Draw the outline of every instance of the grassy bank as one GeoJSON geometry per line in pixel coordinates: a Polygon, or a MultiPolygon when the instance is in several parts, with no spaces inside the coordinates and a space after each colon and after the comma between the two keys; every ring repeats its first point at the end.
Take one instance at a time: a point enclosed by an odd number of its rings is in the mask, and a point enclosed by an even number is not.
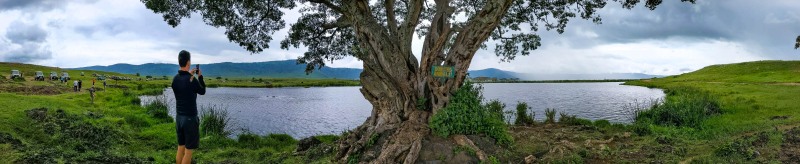
{"type": "MultiPolygon", "coordinates": [[[[139,95],[159,95],[168,84],[169,80],[136,81],[117,81],[109,80],[109,86],[102,90],[102,83],[95,84],[98,90],[93,104],[90,100],[88,89],[91,85],[92,72],[84,71],[85,76],[80,76],[80,70],[67,70],[74,80],[82,80],[84,83],[82,92],[73,92],[70,84],[48,81],[32,81],[33,77],[26,73],[25,80],[14,81],[0,78],[0,104],[4,104],[0,113],[0,159],[5,162],[34,163],[173,163],[176,146],[175,125],[164,102],[140,107],[139,95]]],[[[298,140],[283,134],[274,134],[263,136],[247,133],[232,137],[227,136],[229,129],[235,129],[224,124],[223,108],[212,108],[216,111],[203,116],[204,133],[200,141],[201,147],[196,155],[196,160],[205,163],[317,163],[329,159],[334,148],[333,141],[339,137],[335,135],[317,136],[319,143],[309,150],[295,152],[299,144],[298,140]]],[[[277,86],[326,86],[339,85],[337,80],[272,79],[277,86]]],[[[33,65],[0,63],[0,70],[18,69],[24,72],[43,71],[47,74],[52,70],[60,69],[33,65]]],[[[104,72],[96,72],[103,74],[136,78],[135,76],[104,72]]],[[[0,72],[0,75],[7,77],[10,72],[0,72]]],[[[255,84],[241,82],[245,86],[255,84]]],[[[209,80],[211,84],[215,84],[214,80],[209,80]]]]}
{"type": "Polygon", "coordinates": [[[674,114],[688,118],[695,117],[685,125],[678,123],[657,124],[649,118],[653,135],[669,136],[688,143],[686,159],[697,162],[742,162],[746,163],[755,162],[777,162],[781,160],[790,160],[789,156],[780,153],[787,151],[784,144],[793,144],[784,140],[782,134],[789,133],[789,129],[800,126],[800,99],[797,95],[800,91],[800,61],[759,61],[743,63],[710,66],[694,72],[650,80],[631,81],[624,84],[667,89],[668,96],[666,101],[673,101],[684,102],[675,107],[682,109],[700,108],[716,111],[690,111],[686,113],[674,112],[662,115],[674,114]],[[714,106],[703,102],[715,102],[714,106]],[[757,138],[761,143],[752,143],[757,138]]]}

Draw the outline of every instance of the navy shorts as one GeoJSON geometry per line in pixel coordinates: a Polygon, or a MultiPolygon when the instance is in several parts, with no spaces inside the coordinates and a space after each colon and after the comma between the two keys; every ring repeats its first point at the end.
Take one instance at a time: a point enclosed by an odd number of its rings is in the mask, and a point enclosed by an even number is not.
{"type": "Polygon", "coordinates": [[[178,144],[183,145],[188,149],[194,149],[198,148],[199,144],[199,120],[197,116],[190,116],[176,115],[176,127],[178,144]]]}

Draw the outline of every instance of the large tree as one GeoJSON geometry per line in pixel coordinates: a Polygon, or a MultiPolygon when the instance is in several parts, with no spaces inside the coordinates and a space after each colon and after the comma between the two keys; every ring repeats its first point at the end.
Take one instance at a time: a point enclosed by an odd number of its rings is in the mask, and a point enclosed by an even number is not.
{"type": "MultiPolygon", "coordinates": [[[[588,19],[600,24],[602,18],[595,12],[611,1],[620,3],[629,10],[642,0],[369,0],[142,0],[146,7],[163,16],[164,20],[173,27],[179,25],[181,20],[198,13],[208,25],[224,28],[229,40],[256,54],[268,48],[274,33],[285,27],[283,10],[298,7],[301,14],[296,23],[292,24],[287,37],[281,41],[281,48],[287,49],[305,46],[308,50],[297,62],[307,64],[307,72],[323,67],[325,62],[352,56],[362,61],[364,70],[360,76],[362,87],[360,91],[373,107],[371,117],[341,140],[337,159],[341,161],[348,159],[351,154],[362,154],[361,160],[379,163],[411,163],[416,161],[423,137],[430,134],[428,126],[429,118],[446,106],[451,95],[465,80],[470,64],[477,50],[485,47],[490,40],[494,42],[494,53],[504,61],[511,61],[518,55],[527,55],[541,45],[537,32],[542,28],[562,33],[571,18],[588,19]],[[430,70],[435,66],[453,66],[456,72],[454,78],[440,79],[433,77],[430,70]],[[424,38],[421,52],[412,52],[413,37],[424,38]],[[381,136],[382,142],[368,145],[371,136],[381,136]],[[417,59],[413,53],[420,53],[421,59],[417,59]]],[[[646,0],[644,5],[652,10],[663,0],[646,0]]],[[[695,0],[680,0],[691,2],[695,0]]]]}

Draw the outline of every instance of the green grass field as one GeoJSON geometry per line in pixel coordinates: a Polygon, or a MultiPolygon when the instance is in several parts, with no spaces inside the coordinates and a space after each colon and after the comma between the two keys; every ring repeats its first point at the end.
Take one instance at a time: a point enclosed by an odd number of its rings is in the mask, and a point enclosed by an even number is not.
{"type": "MultiPolygon", "coordinates": [[[[753,162],[775,162],[783,157],[778,156],[783,151],[780,146],[783,142],[780,134],[789,129],[800,125],[800,84],[800,61],[758,61],[752,62],[709,66],[694,72],[661,78],[628,82],[625,84],[668,89],[681,88],[692,88],[708,92],[716,98],[723,113],[710,117],[701,123],[698,128],[691,128],[667,126],[653,126],[654,135],[664,135],[676,137],[689,143],[687,159],[714,163],[728,161],[749,163],[753,162]],[[717,153],[731,145],[760,133],[764,133],[773,138],[768,145],[761,147],[746,147],[741,149],[749,151],[743,154],[758,152],[759,156],[754,158],[746,155],[728,156],[717,153]]],[[[668,96],[668,100],[674,96],[668,96]]]]}

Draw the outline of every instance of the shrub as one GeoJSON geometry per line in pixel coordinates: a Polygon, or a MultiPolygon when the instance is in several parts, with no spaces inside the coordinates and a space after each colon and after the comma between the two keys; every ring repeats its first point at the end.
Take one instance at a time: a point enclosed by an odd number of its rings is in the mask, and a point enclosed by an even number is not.
{"type": "Polygon", "coordinates": [[[131,91],[127,89],[123,89],[122,95],[125,97],[133,96],[134,95],[131,91]]]}
{"type": "Polygon", "coordinates": [[[227,110],[217,106],[202,106],[201,109],[202,114],[200,118],[200,131],[201,135],[206,136],[227,136],[233,133],[229,129],[231,118],[228,114],[227,110]]]}
{"type": "Polygon", "coordinates": [[[429,125],[435,135],[446,137],[456,134],[484,134],[497,140],[497,144],[506,145],[511,143],[513,139],[508,133],[506,125],[501,116],[489,111],[481,103],[483,98],[481,93],[483,88],[479,85],[475,86],[470,82],[465,82],[463,86],[459,88],[449,101],[449,105],[442,109],[431,118],[429,125]]]}
{"type": "Polygon", "coordinates": [[[136,115],[125,115],[124,118],[125,122],[132,126],[137,127],[148,127],[152,125],[148,122],[147,122],[145,118],[140,117],[136,115]]]}
{"type": "Polygon", "coordinates": [[[499,115],[501,119],[505,122],[506,120],[502,119],[505,117],[503,117],[504,109],[506,106],[505,104],[496,99],[494,99],[492,100],[486,104],[485,105],[486,108],[490,113],[499,115]]]}
{"type": "Polygon", "coordinates": [[[559,123],[567,125],[584,125],[591,126],[593,125],[592,121],[588,120],[589,119],[578,118],[574,115],[570,115],[562,112],[560,114],[559,123]]]}
{"type": "Polygon", "coordinates": [[[555,113],[556,115],[555,109],[552,109],[549,108],[545,109],[545,114],[546,118],[545,123],[547,123],[551,124],[555,123],[555,113]]]}
{"type": "Polygon", "coordinates": [[[515,125],[531,125],[535,123],[533,118],[535,114],[529,115],[528,112],[529,107],[528,107],[527,103],[523,102],[518,102],[517,106],[516,107],[516,116],[515,125]]]}
{"type": "Polygon", "coordinates": [[[720,114],[722,112],[716,97],[707,92],[701,91],[693,88],[685,87],[668,88],[667,91],[668,99],[663,103],[654,105],[651,109],[643,111],[637,113],[636,118],[636,122],[649,123],[668,126],[683,126],[695,128],[700,128],[701,123],[706,119],[712,116],[720,114]]]}
{"type": "Polygon", "coordinates": [[[165,96],[156,96],[150,103],[145,106],[147,113],[158,120],[162,122],[171,122],[173,121],[172,117],[168,114],[170,110],[168,105],[169,101],[165,96]]]}
{"type": "Polygon", "coordinates": [[[593,124],[595,127],[602,128],[610,127],[612,126],[610,122],[607,120],[597,120],[596,121],[595,120],[593,124]]]}
{"type": "Polygon", "coordinates": [[[652,131],[649,124],[641,123],[634,123],[634,124],[629,126],[629,129],[635,133],[641,136],[647,135],[652,133],[652,131]]]}
{"type": "Polygon", "coordinates": [[[265,147],[269,147],[277,150],[281,150],[286,149],[297,143],[298,141],[288,135],[284,134],[270,134],[266,136],[260,136],[255,134],[249,133],[243,133],[238,135],[238,142],[241,147],[256,149],[265,147]]]}

